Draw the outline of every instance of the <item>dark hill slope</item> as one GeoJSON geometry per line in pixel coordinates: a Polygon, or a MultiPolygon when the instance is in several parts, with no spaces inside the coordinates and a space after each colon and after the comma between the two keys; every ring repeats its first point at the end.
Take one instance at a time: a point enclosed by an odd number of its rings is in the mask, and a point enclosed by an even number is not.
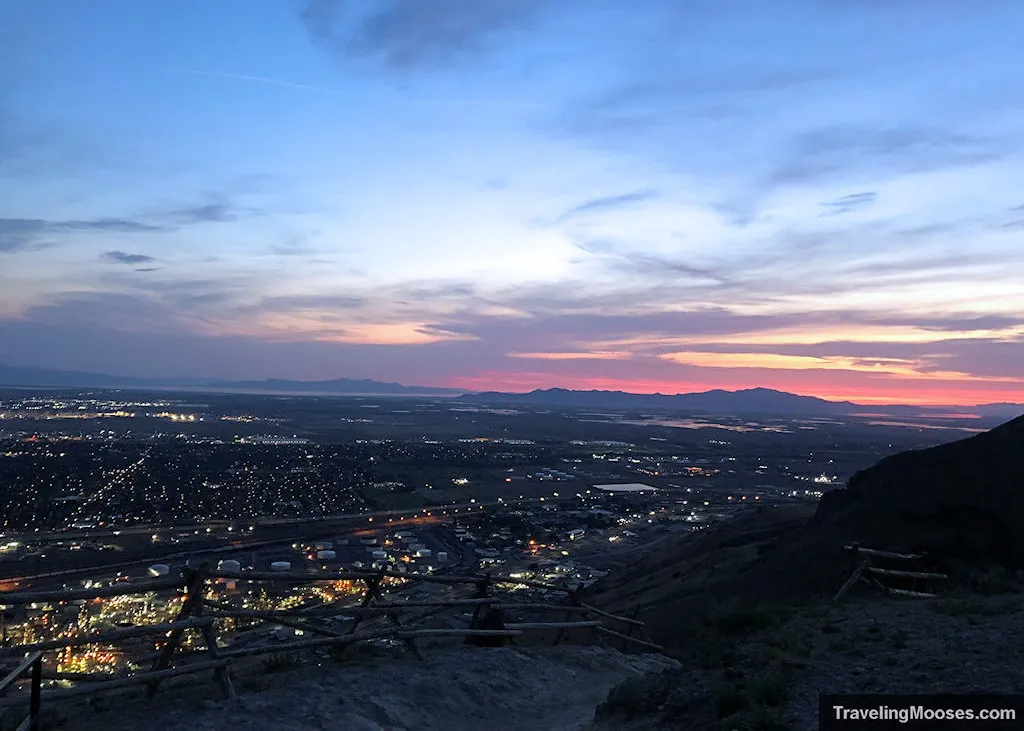
{"type": "Polygon", "coordinates": [[[770,510],[711,530],[639,562],[627,574],[611,575],[594,587],[594,600],[620,610],[637,603],[661,640],[674,645],[682,625],[715,602],[733,598],[756,601],[789,600],[816,595],[832,595],[843,582],[843,544],[858,540],[870,547],[915,551],[928,550],[940,561],[954,566],[959,562],[1024,569],[1024,417],[1020,417],[989,432],[933,448],[894,455],[855,475],[846,488],[825,495],[811,519],[800,521],[770,510]]]}
{"type": "Polygon", "coordinates": [[[1024,567],[1024,465],[1024,415],[990,431],[963,440],[927,449],[896,454],[855,475],[845,489],[826,494],[819,505],[811,530],[815,533],[833,534],[844,540],[859,538],[863,543],[911,549],[927,549],[940,557],[1024,567]]]}

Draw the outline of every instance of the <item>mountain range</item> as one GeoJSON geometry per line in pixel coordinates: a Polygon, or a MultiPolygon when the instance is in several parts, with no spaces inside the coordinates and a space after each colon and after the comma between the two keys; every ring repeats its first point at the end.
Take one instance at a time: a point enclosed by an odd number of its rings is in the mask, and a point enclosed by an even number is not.
{"type": "Polygon", "coordinates": [[[374,380],[341,378],[321,381],[299,381],[279,379],[251,380],[177,379],[141,378],[27,367],[13,367],[0,364],[0,386],[47,388],[167,389],[172,390],[210,390],[214,391],[359,395],[456,396],[464,394],[465,390],[430,387],[411,386],[374,380]]]}
{"type": "Polygon", "coordinates": [[[460,402],[510,406],[561,407],[569,408],[666,410],[727,415],[768,415],[822,417],[872,413],[895,417],[925,416],[968,411],[981,417],[1010,418],[1024,413],[1024,405],[1011,403],[985,404],[969,407],[924,407],[904,405],[867,406],[847,401],[832,401],[765,388],[728,391],[719,389],[695,393],[673,394],[645,394],[602,390],[538,389],[525,393],[491,391],[474,393],[461,389],[415,386],[364,379],[342,378],[318,381],[302,381],[281,379],[243,380],[140,378],[38,368],[0,365],[0,386],[48,388],[166,389],[175,390],[324,395],[415,396],[454,397],[460,402]]]}

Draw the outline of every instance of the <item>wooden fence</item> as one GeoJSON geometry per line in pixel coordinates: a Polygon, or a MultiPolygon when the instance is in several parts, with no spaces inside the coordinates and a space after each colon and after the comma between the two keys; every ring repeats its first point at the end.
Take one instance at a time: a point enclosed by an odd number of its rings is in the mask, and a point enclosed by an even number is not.
{"type": "Polygon", "coordinates": [[[569,630],[593,631],[600,642],[621,641],[624,650],[631,645],[658,652],[664,649],[650,640],[642,620],[608,613],[583,602],[582,586],[572,588],[487,574],[469,576],[409,574],[392,571],[293,572],[231,571],[215,570],[208,563],[196,569],[184,569],[180,578],[164,578],[98,588],[43,591],[0,592],[0,605],[57,604],[70,601],[100,599],[176,589],[185,592],[181,606],[172,622],[112,629],[0,649],[0,660],[31,652],[32,663],[22,662],[0,687],[0,693],[20,679],[30,664],[33,672],[30,720],[38,717],[39,703],[141,685],[152,695],[166,678],[211,671],[225,699],[235,696],[230,669],[232,661],[243,657],[294,652],[317,648],[335,648],[338,653],[355,644],[375,640],[397,640],[418,657],[422,656],[417,640],[428,638],[460,638],[471,644],[502,644],[526,633],[555,631],[554,643],[561,643],[569,630]],[[210,597],[211,582],[221,580],[244,582],[283,582],[292,586],[342,580],[363,582],[365,589],[360,606],[343,606],[337,603],[283,610],[243,609],[210,597]],[[42,659],[46,652],[87,645],[115,645],[129,639],[153,636],[161,644],[148,670],[120,678],[102,673],[63,673],[43,670],[42,659]],[[217,640],[214,623],[227,617],[293,628],[315,637],[248,647],[222,647],[217,640]],[[472,587],[472,597],[416,601],[390,601],[384,596],[384,579],[401,579],[403,586],[417,583],[472,587]],[[523,586],[563,594],[561,601],[516,602],[509,593],[495,594],[494,589],[503,585],[523,586]],[[473,611],[468,627],[441,628],[420,626],[422,622],[448,610],[473,611]],[[201,633],[204,650],[181,653],[182,635],[190,629],[201,633]],[[515,613],[552,613],[563,615],[550,621],[506,621],[507,615],[515,613]],[[40,692],[39,680],[72,680],[74,686],[40,692]],[[342,632],[317,621],[340,616],[351,617],[351,623],[342,632]],[[387,626],[364,627],[365,620],[383,618],[387,626]],[[409,609],[426,610],[409,617],[409,609]]]}
{"type": "Polygon", "coordinates": [[[41,698],[42,665],[43,651],[37,651],[28,654],[23,660],[0,681],[0,693],[4,693],[7,689],[23,678],[27,673],[31,672],[30,706],[28,714],[18,726],[16,731],[37,731],[38,727],[41,698]]]}
{"type": "Polygon", "coordinates": [[[939,583],[948,579],[946,574],[921,570],[908,570],[927,568],[930,563],[930,555],[902,553],[866,548],[855,543],[843,547],[846,557],[846,580],[833,599],[839,601],[856,583],[863,583],[892,595],[922,598],[935,597],[939,583]],[[898,565],[902,568],[890,568],[898,565]]]}

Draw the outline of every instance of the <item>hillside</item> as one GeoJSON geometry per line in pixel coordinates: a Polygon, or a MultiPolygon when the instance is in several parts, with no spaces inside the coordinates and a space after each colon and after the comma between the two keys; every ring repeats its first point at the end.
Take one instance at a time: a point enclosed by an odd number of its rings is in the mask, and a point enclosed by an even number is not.
{"type": "Polygon", "coordinates": [[[843,545],[858,540],[869,546],[898,550],[928,551],[955,574],[963,568],[994,565],[1024,569],[1024,505],[1017,498],[1024,485],[1024,416],[985,433],[933,448],[894,455],[855,475],[846,488],[827,493],[812,515],[791,510],[763,508],[756,514],[668,544],[638,562],[631,570],[610,575],[590,590],[594,603],[621,611],[638,604],[656,639],[673,647],[687,644],[679,630],[685,619],[730,598],[754,601],[775,600],[783,601],[832,595],[843,582],[843,545]]]}

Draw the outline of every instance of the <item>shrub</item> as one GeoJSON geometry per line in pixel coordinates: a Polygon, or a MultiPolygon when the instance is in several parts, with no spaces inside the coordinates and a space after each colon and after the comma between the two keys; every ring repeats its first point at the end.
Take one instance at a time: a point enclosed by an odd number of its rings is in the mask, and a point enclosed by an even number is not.
{"type": "Polygon", "coordinates": [[[750,683],[750,693],[754,702],[764,706],[775,707],[785,704],[789,697],[789,689],[785,678],[779,673],[760,675],[750,683]]]}
{"type": "Polygon", "coordinates": [[[784,613],[780,608],[763,605],[749,605],[736,602],[729,602],[718,607],[706,617],[706,623],[724,634],[741,634],[759,631],[776,625],[784,619],[784,613]]]}
{"type": "Polygon", "coordinates": [[[283,652],[278,652],[270,655],[264,659],[263,663],[264,671],[270,673],[281,672],[301,665],[301,660],[295,653],[283,652]]]}
{"type": "Polygon", "coordinates": [[[729,686],[718,691],[713,698],[714,709],[717,717],[721,719],[731,716],[745,709],[748,704],[748,699],[743,693],[733,686],[729,686]]]}

